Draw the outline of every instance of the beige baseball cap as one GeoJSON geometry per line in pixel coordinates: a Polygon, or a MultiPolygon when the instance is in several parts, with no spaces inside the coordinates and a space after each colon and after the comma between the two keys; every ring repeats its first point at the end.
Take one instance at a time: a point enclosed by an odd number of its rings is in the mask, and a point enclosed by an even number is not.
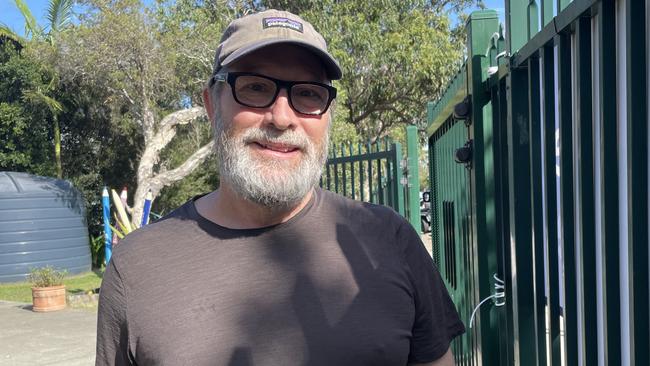
{"type": "Polygon", "coordinates": [[[289,43],[304,47],[321,58],[330,80],[338,80],[343,76],[340,66],[327,49],[327,45],[323,37],[315,30],[311,24],[293,13],[271,9],[242,17],[231,22],[224,32],[219,45],[216,51],[213,71],[214,75],[223,67],[228,66],[251,52],[270,45],[282,43],[289,43]]]}

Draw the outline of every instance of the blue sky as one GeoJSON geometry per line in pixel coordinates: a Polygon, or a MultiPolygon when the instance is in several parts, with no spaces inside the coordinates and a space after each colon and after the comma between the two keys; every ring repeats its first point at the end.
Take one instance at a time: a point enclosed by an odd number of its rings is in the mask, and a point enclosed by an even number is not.
{"type": "MultiPolygon", "coordinates": [[[[16,7],[13,0],[0,0],[0,22],[6,24],[16,32],[24,36],[24,19],[16,7]]],[[[48,1],[46,0],[25,0],[39,24],[45,24],[45,14],[48,1]]]]}
{"type": "MultiPolygon", "coordinates": [[[[21,35],[24,35],[24,19],[15,5],[14,0],[0,0],[0,22],[7,25],[16,32],[21,35]]],[[[48,0],[23,0],[27,5],[36,19],[39,25],[43,26],[47,22],[46,19],[47,6],[49,2],[48,0]]]]}
{"type": "MultiPolygon", "coordinates": [[[[13,0],[0,0],[0,22],[1,22],[7,25],[19,34],[24,35],[24,20],[17,8],[15,6],[13,0]]],[[[45,16],[48,0],[25,0],[37,20],[41,25],[45,23],[45,16]]],[[[497,10],[497,11],[502,22],[503,21],[504,13],[504,4],[505,0],[483,0],[487,8],[497,10]]]]}

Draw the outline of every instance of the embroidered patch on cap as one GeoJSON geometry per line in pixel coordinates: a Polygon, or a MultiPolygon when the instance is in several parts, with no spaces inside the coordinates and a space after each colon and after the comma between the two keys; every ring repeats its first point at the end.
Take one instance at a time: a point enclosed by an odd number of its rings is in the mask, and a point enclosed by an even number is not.
{"type": "Polygon", "coordinates": [[[287,18],[281,17],[272,17],[270,18],[263,18],[263,28],[266,29],[266,28],[279,27],[287,28],[303,33],[303,24],[299,22],[287,18]]]}

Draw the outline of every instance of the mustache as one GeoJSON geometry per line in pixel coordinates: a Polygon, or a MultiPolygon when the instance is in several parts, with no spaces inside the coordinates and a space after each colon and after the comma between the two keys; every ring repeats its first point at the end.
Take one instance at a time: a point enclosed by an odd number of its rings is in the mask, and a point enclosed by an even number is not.
{"type": "Polygon", "coordinates": [[[290,130],[276,130],[256,128],[249,128],[240,136],[241,140],[246,144],[258,141],[263,141],[271,143],[281,144],[294,146],[304,151],[310,144],[309,138],[305,134],[290,130]]]}

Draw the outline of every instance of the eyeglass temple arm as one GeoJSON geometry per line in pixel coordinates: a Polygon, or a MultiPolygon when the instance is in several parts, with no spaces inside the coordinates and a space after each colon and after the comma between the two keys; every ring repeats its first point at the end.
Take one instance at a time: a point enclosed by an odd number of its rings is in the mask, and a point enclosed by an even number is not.
{"type": "Polygon", "coordinates": [[[209,81],[209,86],[211,87],[217,82],[226,82],[227,80],[227,74],[223,73],[217,73],[213,74],[209,81]]]}

